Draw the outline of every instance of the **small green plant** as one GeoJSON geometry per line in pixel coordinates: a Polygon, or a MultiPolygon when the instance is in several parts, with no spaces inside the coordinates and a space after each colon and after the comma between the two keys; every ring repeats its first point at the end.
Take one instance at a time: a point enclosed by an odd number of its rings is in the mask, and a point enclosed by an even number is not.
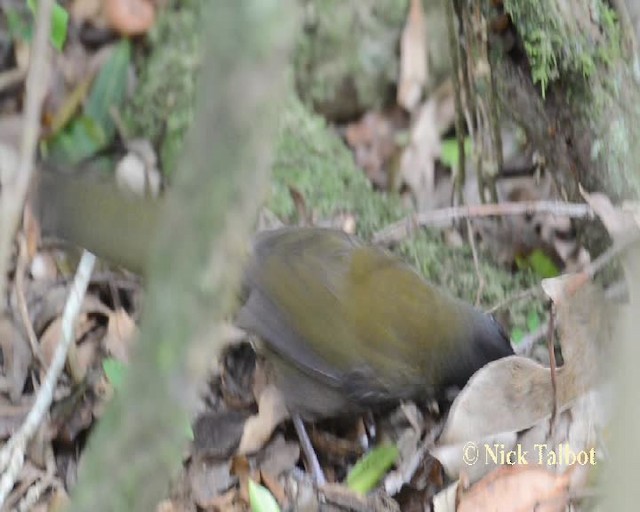
{"type": "MultiPolygon", "coordinates": [[[[66,41],[69,21],[69,14],[60,4],[54,3],[53,10],[51,16],[51,32],[50,39],[52,44],[57,50],[61,51],[66,41]]],[[[33,34],[33,28],[34,24],[33,19],[25,19],[17,9],[9,7],[6,11],[8,29],[13,39],[27,41],[31,41],[33,34]]],[[[27,0],[27,5],[31,13],[32,17],[36,15],[37,9],[37,0],[27,0]]]]}
{"type": "Polygon", "coordinates": [[[115,390],[121,389],[124,376],[126,370],[126,366],[122,362],[117,360],[113,358],[104,358],[102,366],[103,366],[103,370],[107,378],[115,390]]]}
{"type": "Polygon", "coordinates": [[[46,143],[45,152],[51,159],[61,163],[74,165],[94,155],[109,144],[115,136],[116,126],[113,117],[113,111],[120,109],[126,96],[127,80],[131,58],[131,45],[129,41],[121,40],[113,50],[92,84],[91,90],[80,115],[74,118],[46,143]]]}
{"type": "Polygon", "coordinates": [[[250,504],[252,512],[280,512],[280,508],[277,503],[277,502],[269,490],[249,479],[248,484],[250,504]]]}
{"type": "Polygon", "coordinates": [[[352,490],[359,493],[364,494],[368,492],[375,487],[375,486],[395,462],[399,455],[399,451],[395,445],[386,444],[376,447],[359,460],[349,473],[347,477],[347,486],[352,490]]]}
{"type": "MultiPolygon", "coordinates": [[[[444,164],[453,169],[458,167],[460,158],[459,159],[458,143],[456,138],[449,138],[442,141],[441,146],[441,154],[440,159],[444,164]]],[[[465,155],[470,155],[473,147],[473,144],[469,136],[464,138],[464,151],[465,155]]]]}

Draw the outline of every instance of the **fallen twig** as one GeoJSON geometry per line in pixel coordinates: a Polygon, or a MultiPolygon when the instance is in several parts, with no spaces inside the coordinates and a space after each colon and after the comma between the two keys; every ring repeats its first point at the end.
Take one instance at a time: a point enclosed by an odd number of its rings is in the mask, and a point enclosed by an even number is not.
{"type": "Polygon", "coordinates": [[[26,75],[26,70],[18,68],[14,68],[9,70],[1,72],[0,75],[0,92],[3,92],[10,88],[18,85],[25,79],[26,75]]]}
{"type": "Polygon", "coordinates": [[[467,226],[467,232],[470,246],[471,246],[472,253],[474,265],[475,270],[478,281],[478,288],[477,290],[474,304],[477,306],[479,305],[481,296],[485,286],[484,278],[480,270],[479,260],[474,238],[473,228],[472,228],[470,220],[466,218],[467,226]]]}
{"type": "Polygon", "coordinates": [[[27,303],[24,291],[24,276],[26,271],[27,261],[27,250],[25,237],[20,233],[18,243],[18,258],[16,267],[15,282],[15,289],[19,313],[28,338],[34,359],[44,368],[43,360],[38,341],[37,336],[34,330],[33,325],[29,316],[27,303]]]}
{"type": "Polygon", "coordinates": [[[590,206],[582,203],[570,203],[558,201],[521,201],[490,204],[459,206],[440,209],[415,214],[407,217],[386,227],[374,234],[373,239],[374,243],[386,245],[399,242],[419,227],[445,225],[451,221],[466,218],[470,219],[495,216],[518,215],[544,213],[575,218],[595,218],[595,213],[590,206]]]}
{"type": "Polygon", "coordinates": [[[25,86],[26,94],[23,116],[24,120],[19,164],[17,169],[9,176],[3,184],[0,205],[0,295],[4,295],[6,274],[6,265],[8,261],[13,237],[20,219],[34,164],[34,159],[39,133],[39,127],[41,107],[45,92],[47,81],[46,76],[51,17],[54,0],[40,0],[37,11],[35,33],[31,50],[31,58],[25,86]]]}
{"type": "Polygon", "coordinates": [[[0,453],[0,468],[5,471],[0,479],[0,506],[1,508],[12,488],[23,465],[26,446],[37,430],[51,404],[56,384],[64,366],[69,348],[74,339],[74,326],[81,308],[95,262],[95,256],[87,251],[84,251],[77,269],[62,316],[61,338],[56,348],[52,361],[42,385],[37,394],[36,400],[20,429],[11,438],[3,447],[0,453]]]}

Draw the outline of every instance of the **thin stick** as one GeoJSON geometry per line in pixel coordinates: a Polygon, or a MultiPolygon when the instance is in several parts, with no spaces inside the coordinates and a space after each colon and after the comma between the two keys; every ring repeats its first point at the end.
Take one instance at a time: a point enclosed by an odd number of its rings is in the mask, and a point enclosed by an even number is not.
{"type": "Polygon", "coordinates": [[[558,408],[557,383],[557,369],[554,346],[554,331],[555,327],[554,324],[555,312],[553,306],[550,312],[547,334],[547,341],[549,353],[550,367],[550,373],[553,397],[552,412],[550,420],[549,433],[548,437],[551,439],[557,416],[558,408]]]}
{"type": "Polygon", "coordinates": [[[635,230],[622,240],[617,240],[604,252],[589,264],[585,265],[583,271],[586,272],[591,279],[615,258],[631,246],[640,240],[640,231],[635,230]]]}
{"type": "Polygon", "coordinates": [[[34,164],[34,159],[39,133],[39,125],[41,108],[46,88],[47,62],[53,0],[39,0],[37,11],[35,33],[31,50],[31,60],[26,82],[26,96],[24,110],[24,120],[21,145],[20,158],[17,171],[10,175],[4,184],[1,196],[0,207],[0,296],[4,296],[6,269],[14,234],[18,225],[31,177],[34,164]]]}
{"type": "Polygon", "coordinates": [[[456,116],[455,119],[455,126],[458,151],[458,167],[454,185],[456,192],[458,204],[462,204],[463,200],[463,195],[462,191],[464,186],[466,173],[465,168],[464,135],[463,130],[464,118],[461,95],[460,70],[460,51],[456,28],[456,16],[454,9],[453,0],[444,0],[446,11],[446,21],[448,34],[450,53],[452,62],[453,72],[452,76],[453,80],[455,105],[456,116]]]}
{"type": "Polygon", "coordinates": [[[530,356],[534,346],[537,342],[543,339],[548,331],[549,324],[547,320],[541,324],[539,328],[532,332],[524,336],[520,343],[514,348],[514,352],[520,356],[530,356]]]}
{"type": "Polygon", "coordinates": [[[487,313],[492,314],[501,309],[507,306],[509,306],[514,302],[518,301],[532,298],[542,291],[540,286],[541,285],[537,284],[533,286],[524,290],[519,291],[501,301],[487,310],[487,313]]]}
{"type": "Polygon", "coordinates": [[[18,85],[25,79],[26,75],[26,70],[18,68],[14,68],[0,73],[0,93],[10,88],[18,85]]]}
{"type": "Polygon", "coordinates": [[[36,400],[20,429],[5,445],[0,453],[0,467],[6,469],[0,480],[0,508],[3,505],[23,465],[26,446],[37,430],[50,406],[57,381],[63,369],[69,347],[74,339],[74,326],[82,304],[95,263],[95,256],[88,251],[84,251],[80,260],[72,286],[63,312],[61,328],[61,338],[57,346],[50,366],[41,387],[38,392],[36,400]]]}
{"type": "Polygon", "coordinates": [[[542,213],[546,213],[574,218],[596,218],[595,214],[591,207],[582,203],[570,203],[558,201],[520,201],[516,202],[509,202],[451,207],[424,212],[409,216],[384,228],[376,233],[373,238],[374,243],[383,244],[392,244],[400,241],[410,234],[415,227],[436,226],[442,226],[454,220],[466,218],[470,219],[494,216],[519,215],[542,213]]]}
{"type": "Polygon", "coordinates": [[[16,297],[20,316],[30,344],[33,356],[43,368],[45,367],[40,349],[39,343],[30,318],[24,291],[24,276],[26,271],[27,253],[26,241],[24,235],[20,234],[18,241],[18,259],[16,267],[15,284],[16,297]]]}
{"type": "Polygon", "coordinates": [[[299,439],[302,448],[317,486],[320,487],[326,484],[326,479],[308,435],[307,431],[301,418],[298,414],[293,414],[292,417],[293,424],[299,439]]]}
{"type": "Polygon", "coordinates": [[[479,260],[476,248],[473,231],[470,220],[467,217],[466,221],[467,225],[467,232],[470,246],[471,246],[473,260],[476,273],[478,281],[478,287],[475,300],[475,305],[478,306],[479,305],[481,296],[485,286],[484,278],[480,270],[479,260]]]}

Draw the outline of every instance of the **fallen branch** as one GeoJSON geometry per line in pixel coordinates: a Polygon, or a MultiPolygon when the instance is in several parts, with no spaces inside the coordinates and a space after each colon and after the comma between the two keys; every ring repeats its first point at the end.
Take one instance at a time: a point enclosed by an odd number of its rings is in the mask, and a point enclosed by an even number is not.
{"type": "Polygon", "coordinates": [[[373,239],[374,243],[386,245],[396,243],[404,239],[414,230],[420,227],[445,225],[455,220],[480,218],[494,216],[520,215],[544,213],[575,218],[595,218],[595,214],[591,207],[582,203],[569,203],[557,201],[524,201],[520,202],[508,202],[493,204],[470,205],[445,208],[411,215],[386,227],[374,234],[373,239]]]}

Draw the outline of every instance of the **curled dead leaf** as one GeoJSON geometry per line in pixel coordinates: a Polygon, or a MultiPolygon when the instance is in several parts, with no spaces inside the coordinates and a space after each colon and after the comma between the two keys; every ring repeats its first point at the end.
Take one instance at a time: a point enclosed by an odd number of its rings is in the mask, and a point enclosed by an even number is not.
{"type": "Polygon", "coordinates": [[[104,0],[104,12],[108,23],[114,30],[125,36],[132,36],[144,34],[153,26],[155,19],[155,7],[149,0],[104,0]]]}
{"type": "MultiPolygon", "coordinates": [[[[472,480],[481,476],[491,467],[483,464],[464,465],[464,450],[469,442],[479,447],[493,446],[497,440],[506,452],[517,447],[523,450],[533,450],[536,443],[545,443],[556,448],[567,443],[575,450],[588,450],[597,444],[599,434],[607,424],[607,416],[603,415],[605,399],[598,391],[606,380],[602,365],[609,358],[602,354],[610,344],[610,323],[612,315],[600,289],[589,282],[574,290],[570,296],[563,287],[574,284],[575,275],[549,282],[554,294],[564,299],[557,304],[560,340],[565,364],[556,371],[556,396],[558,410],[553,418],[554,396],[550,370],[531,360],[517,356],[508,357],[488,364],[474,375],[454,402],[437,446],[432,452],[442,463],[450,475],[456,475],[463,470],[471,475],[472,480]]],[[[561,466],[552,464],[554,471],[561,466]]]]}
{"type": "Polygon", "coordinates": [[[613,205],[611,201],[605,194],[599,193],[587,193],[582,187],[580,191],[583,197],[603,223],[607,231],[614,240],[623,238],[633,232],[638,231],[638,224],[632,212],[626,211],[613,205]]]}
{"type": "Polygon", "coordinates": [[[420,100],[427,78],[427,44],[425,15],[422,4],[422,0],[411,0],[410,8],[405,26],[402,34],[400,46],[400,72],[397,97],[398,104],[409,111],[413,111],[420,100]]]}
{"type": "Polygon", "coordinates": [[[245,454],[255,452],[264,446],[266,442],[271,436],[276,427],[289,416],[282,394],[275,386],[269,385],[262,392],[258,400],[258,414],[249,418],[245,424],[243,433],[238,450],[238,454],[245,454]]]}
{"type": "Polygon", "coordinates": [[[457,512],[468,512],[482,510],[491,510],[495,512],[522,512],[534,510],[541,512],[560,512],[564,510],[569,498],[570,471],[560,475],[552,473],[543,468],[534,466],[506,466],[496,470],[466,491],[460,492],[457,512]]]}
{"type": "Polygon", "coordinates": [[[107,330],[103,343],[107,352],[116,359],[125,363],[128,363],[132,344],[138,333],[138,329],[134,321],[124,309],[120,308],[109,314],[107,330]]]}
{"type": "Polygon", "coordinates": [[[32,355],[30,347],[26,339],[22,333],[12,321],[6,316],[0,316],[0,348],[2,349],[4,374],[8,380],[9,394],[10,398],[13,403],[17,403],[22,395],[22,393],[28,374],[29,367],[32,360],[32,355]]]}

